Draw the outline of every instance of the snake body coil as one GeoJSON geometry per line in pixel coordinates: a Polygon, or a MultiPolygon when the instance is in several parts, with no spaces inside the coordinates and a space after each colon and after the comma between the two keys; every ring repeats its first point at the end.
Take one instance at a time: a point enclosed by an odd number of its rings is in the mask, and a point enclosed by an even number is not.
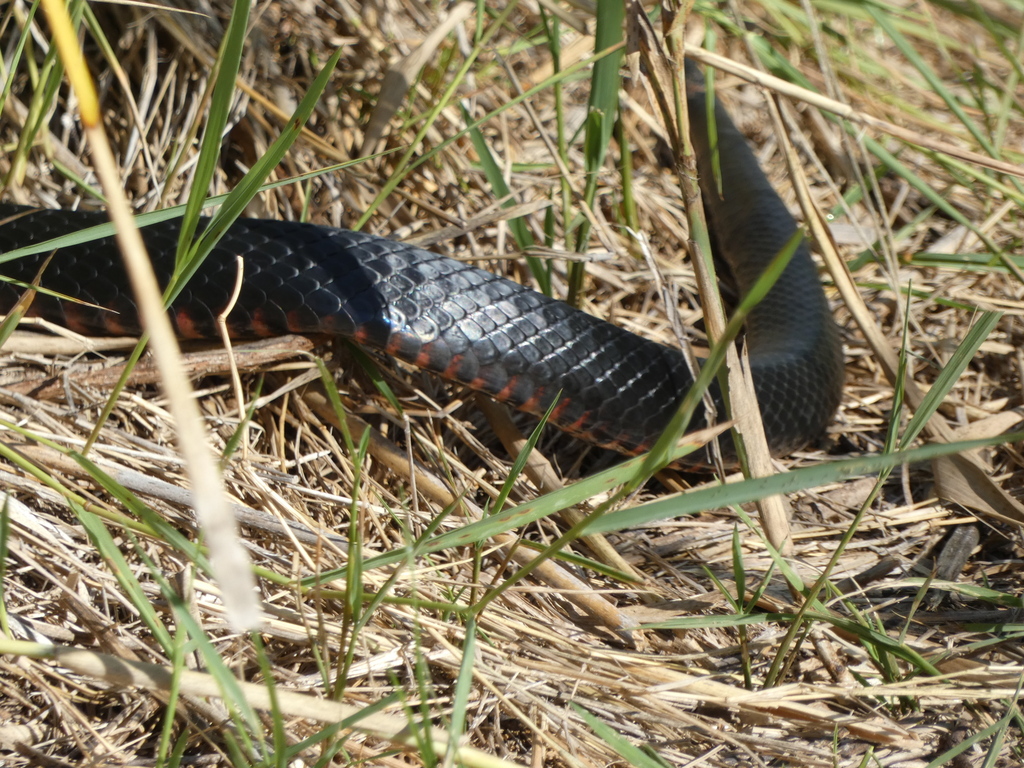
{"type": "MultiPolygon", "coordinates": [[[[239,254],[245,261],[243,291],[229,319],[230,332],[238,339],[293,333],[339,334],[485,393],[528,412],[541,415],[557,400],[550,421],[559,428],[605,447],[631,453],[650,447],[694,380],[682,354],[485,271],[400,242],[345,230],[281,221],[239,220],[228,232],[173,304],[170,314],[181,337],[215,337],[215,317],[230,299],[239,254]]],[[[802,245],[771,292],[749,316],[745,338],[770,448],[780,455],[818,437],[835,414],[842,382],[842,361],[838,335],[807,247],[802,245]]],[[[714,179],[702,88],[691,83],[689,101],[702,188],[719,255],[729,263],[741,294],[746,292],[797,227],[722,106],[715,104],[722,194],[707,180],[714,179]]],[[[37,294],[30,312],[83,333],[138,333],[137,312],[116,244],[108,238],[60,249],[44,272],[42,286],[115,312],[105,311],[37,294]]],[[[7,252],[107,221],[105,215],[0,205],[0,252],[7,252]]],[[[166,285],[173,266],[179,226],[175,220],[142,229],[158,278],[166,285]]],[[[2,264],[0,274],[30,283],[48,252],[2,264]]],[[[7,283],[0,284],[0,311],[9,311],[23,290],[7,283]]],[[[722,413],[720,392],[712,393],[722,413]]]]}

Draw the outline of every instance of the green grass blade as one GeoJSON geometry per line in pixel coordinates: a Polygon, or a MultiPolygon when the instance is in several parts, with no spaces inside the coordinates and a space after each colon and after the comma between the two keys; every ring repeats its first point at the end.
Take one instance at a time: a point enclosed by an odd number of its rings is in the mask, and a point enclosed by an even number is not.
{"type": "MultiPolygon", "coordinates": [[[[599,176],[603,167],[614,129],[617,114],[620,84],[620,70],[623,53],[621,47],[626,5],[620,0],[597,0],[595,40],[595,54],[605,51],[613,52],[595,62],[592,73],[584,142],[584,167],[586,175],[582,204],[593,208],[599,176]]],[[[574,262],[569,265],[569,289],[567,300],[570,304],[579,305],[585,272],[585,262],[574,262]]],[[[584,253],[589,242],[590,220],[584,217],[575,233],[573,250],[584,253]]]]}
{"type": "MultiPolygon", "coordinates": [[[[165,293],[165,302],[169,304],[197,269],[225,232],[239,217],[290,149],[308,120],[329,82],[341,54],[339,47],[320,71],[301,101],[286,126],[266,151],[225,198],[222,206],[214,215],[194,246],[189,251],[187,259],[175,276],[165,293]]],[[[191,198],[183,222],[183,233],[191,211],[191,198]]]]}
{"type": "Polygon", "coordinates": [[[993,157],[999,158],[1000,154],[996,148],[968,115],[959,102],[948,89],[943,81],[925,61],[909,42],[896,28],[891,22],[889,14],[871,3],[865,3],[864,7],[867,12],[876,22],[905,57],[925,79],[932,91],[941,97],[949,109],[967,130],[981,147],[993,157]]]}
{"type": "Polygon", "coordinates": [[[1000,312],[985,311],[979,316],[966,335],[927,393],[908,424],[900,442],[904,447],[916,439],[927,422],[945,399],[980,348],[995,328],[1002,316],[1000,312]]]}
{"type": "Polygon", "coordinates": [[[571,702],[573,708],[580,717],[588,724],[595,734],[617,753],[627,764],[636,768],[669,768],[670,764],[658,755],[638,747],[604,722],[576,703],[571,702]]]}
{"type": "Polygon", "coordinates": [[[587,528],[587,533],[606,533],[700,512],[705,510],[747,503],[773,494],[786,494],[874,473],[900,465],[931,460],[938,457],[992,445],[1015,442],[1024,438],[1024,433],[1011,433],[990,438],[947,444],[934,444],[889,455],[877,455],[817,466],[800,468],[786,473],[708,488],[611,513],[596,521],[587,528]]]}
{"type": "MultiPolygon", "coordinates": [[[[480,160],[482,169],[497,199],[504,199],[502,206],[506,208],[514,207],[515,202],[512,198],[512,193],[479,127],[468,129],[470,138],[480,160]]],[[[524,218],[518,217],[508,221],[508,225],[519,250],[524,252],[529,250],[534,244],[534,239],[524,218]]],[[[535,257],[527,256],[526,262],[540,289],[546,295],[551,296],[551,284],[549,271],[545,263],[535,257]]],[[[471,121],[471,116],[466,109],[464,104],[460,103],[463,118],[468,125],[471,121]]]]}
{"type": "Polygon", "coordinates": [[[213,86],[208,115],[194,173],[193,184],[186,205],[178,246],[176,262],[181,265],[188,262],[187,256],[192,247],[193,240],[208,191],[219,162],[220,150],[234,97],[236,79],[238,74],[249,21],[250,0],[238,0],[233,6],[226,34],[224,38],[212,74],[213,86]]]}

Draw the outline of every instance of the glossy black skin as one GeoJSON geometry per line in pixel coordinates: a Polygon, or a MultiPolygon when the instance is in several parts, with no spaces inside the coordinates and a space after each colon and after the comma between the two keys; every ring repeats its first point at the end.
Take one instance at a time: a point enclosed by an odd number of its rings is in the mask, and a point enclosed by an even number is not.
{"type": "MultiPolygon", "coordinates": [[[[171,315],[182,337],[216,337],[215,316],[226,305],[235,280],[237,254],[245,257],[243,291],[228,322],[237,339],[296,332],[345,336],[539,415],[558,399],[551,423],[596,444],[632,454],[651,446],[670,419],[693,379],[681,353],[633,334],[489,272],[399,242],[345,230],[281,221],[241,220],[232,227],[173,304],[171,315]]],[[[801,248],[773,290],[748,318],[746,341],[770,447],[775,454],[790,452],[821,435],[839,402],[843,371],[839,338],[806,245],[801,248]]],[[[746,291],[795,230],[795,222],[766,180],[744,140],[720,105],[716,106],[724,198],[702,184],[720,255],[728,262],[741,293],[746,291]]],[[[139,331],[137,314],[118,251],[111,238],[59,250],[43,276],[42,286],[116,312],[76,306],[39,294],[30,313],[86,333],[134,333],[139,331]]],[[[0,204],[0,253],[108,221],[104,214],[35,210],[0,204]]],[[[165,222],[142,230],[161,283],[170,277],[178,234],[178,222],[165,222]]],[[[0,273],[27,283],[32,280],[47,253],[0,264],[0,273]]],[[[692,131],[702,179],[711,178],[707,124],[694,118],[692,131]]],[[[693,116],[703,115],[704,97],[698,73],[690,71],[689,106],[693,116]]],[[[22,291],[14,286],[0,283],[0,311],[8,311],[22,291]]],[[[722,414],[721,393],[713,393],[722,414]]]]}
{"type": "MultiPolygon", "coordinates": [[[[819,437],[830,423],[841,398],[844,370],[841,342],[807,244],[803,240],[774,287],[749,315],[745,331],[753,378],[771,450],[776,456],[788,453],[819,437]]],[[[703,80],[697,68],[688,62],[686,70],[691,133],[706,216],[715,241],[716,254],[728,264],[740,294],[744,296],[797,230],[797,224],[761,170],[751,150],[720,102],[714,105],[721,191],[715,182],[703,80]]]]}

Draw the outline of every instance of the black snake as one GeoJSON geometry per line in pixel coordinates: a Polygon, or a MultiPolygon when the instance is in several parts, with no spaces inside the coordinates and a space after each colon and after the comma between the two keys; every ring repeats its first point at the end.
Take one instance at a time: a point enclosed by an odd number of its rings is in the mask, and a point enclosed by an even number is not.
{"type": "MultiPolygon", "coordinates": [[[[494,274],[400,242],[356,232],[301,223],[247,219],[235,223],[171,307],[172,320],[183,338],[215,335],[215,316],[227,303],[235,280],[237,254],[245,258],[244,285],[228,323],[235,338],[297,333],[334,334],[347,337],[535,414],[543,414],[555,402],[550,423],[596,444],[632,454],[653,444],[694,379],[680,351],[645,339],[494,274]]],[[[839,337],[807,246],[803,243],[772,290],[748,317],[745,338],[769,444],[775,454],[787,453],[818,437],[831,420],[840,398],[843,367],[839,337]]],[[[746,142],[720,104],[715,103],[721,195],[713,180],[704,89],[691,81],[688,102],[704,200],[719,256],[727,261],[740,292],[745,293],[796,230],[796,224],[760,169],[746,142]]],[[[116,245],[110,238],[61,249],[46,269],[42,286],[115,312],[100,310],[38,294],[30,312],[83,333],[138,333],[138,316],[116,245]]],[[[6,252],[106,221],[105,214],[0,206],[0,251],[6,252]]],[[[180,228],[177,220],[143,228],[143,235],[159,278],[166,283],[171,273],[180,228]]],[[[24,283],[32,280],[48,252],[2,264],[0,272],[24,283]]],[[[0,282],[0,311],[9,311],[23,289],[0,282]]],[[[721,414],[721,393],[713,392],[721,414]]]]}

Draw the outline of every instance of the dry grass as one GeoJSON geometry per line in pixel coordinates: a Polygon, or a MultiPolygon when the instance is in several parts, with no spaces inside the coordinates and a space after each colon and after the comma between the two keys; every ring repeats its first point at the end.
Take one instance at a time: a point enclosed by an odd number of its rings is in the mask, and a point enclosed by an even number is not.
{"type": "MultiPolygon", "coordinates": [[[[380,394],[358,356],[322,346],[349,417],[342,431],[308,346],[291,339],[271,349],[237,349],[246,401],[260,404],[224,472],[257,572],[267,623],[258,638],[231,633],[203,563],[163,394],[144,373],[120,397],[89,456],[132,500],[67,453],[86,444],[123,359],[117,351],[85,357],[34,338],[6,351],[0,402],[5,462],[3,628],[11,637],[107,655],[62,653],[54,664],[38,646],[0,657],[0,761],[3,765],[330,764],[420,765],[444,761],[444,734],[426,738],[416,715],[465,738],[461,761],[481,765],[488,755],[524,765],[821,765],[1018,765],[1024,760],[1016,693],[1024,666],[1019,649],[1020,527],[991,516],[1010,516],[1024,467],[1013,445],[984,455],[989,486],[967,511],[942,466],[904,466],[873,497],[874,479],[836,480],[792,496],[795,580],[814,583],[855,525],[828,576],[834,586],[803,616],[762,539],[727,508],[652,523],[575,544],[514,585],[506,581],[536,550],[557,539],[570,523],[551,515],[483,542],[429,549],[433,536],[457,532],[502,497],[526,503],[604,465],[592,450],[545,433],[538,449],[552,464],[510,477],[510,461],[475,398],[416,372],[380,363],[394,402],[380,394]],[[981,532],[957,585],[928,592],[926,584],[947,531],[963,523],[981,532]],[[110,658],[210,674],[164,678],[153,668],[114,673],[110,658]],[[330,706],[382,706],[352,732],[330,725],[352,714],[330,706]],[[308,697],[259,703],[267,682],[308,697]],[[263,687],[231,691],[228,673],[263,687]],[[231,705],[205,687],[213,678],[231,705]]],[[[1011,429],[1021,400],[1021,284],[1013,274],[1024,237],[1021,180],[987,171],[985,144],[952,118],[949,106],[859,5],[831,10],[817,42],[799,5],[736,3],[756,34],[745,42],[724,14],[715,49],[735,62],[752,64],[745,43],[770,46],[809,86],[962,159],[905,146],[875,128],[844,130],[817,110],[782,102],[801,161],[798,172],[852,270],[860,309],[831,292],[845,337],[849,385],[829,439],[788,464],[825,464],[883,448],[895,401],[878,343],[898,351],[907,314],[911,375],[923,387],[935,383],[980,307],[1005,313],[940,408],[946,426],[977,438],[1011,429]],[[871,140],[894,155],[906,175],[871,156],[871,140]]],[[[379,96],[386,73],[442,24],[432,7],[402,2],[311,4],[286,0],[257,8],[225,148],[211,193],[229,191],[264,152],[334,46],[346,46],[340,65],[306,132],[275,173],[277,180],[383,150],[353,168],[267,191],[252,202],[248,214],[354,226],[366,212],[369,231],[414,240],[527,280],[498,191],[485,179],[456,101],[425,121],[451,83],[474,119],[500,109],[553,72],[537,5],[522,4],[461,75],[479,19],[475,15],[407,64],[413,90],[392,115],[379,96]],[[384,126],[379,142],[367,139],[368,126],[384,126]]],[[[98,27],[84,36],[126,188],[140,211],[182,203],[191,183],[192,147],[224,18],[95,5],[98,27]]],[[[678,183],[658,161],[659,116],[642,82],[626,79],[623,133],[631,145],[637,223],[650,240],[651,263],[625,231],[617,143],[599,180],[587,248],[586,309],[653,338],[674,339],[657,280],[680,292],[685,326],[697,319],[678,183]]],[[[556,92],[547,87],[481,126],[540,256],[552,256],[554,293],[565,295],[565,225],[579,215],[585,157],[574,130],[585,121],[589,84],[586,67],[556,92]],[[560,168],[551,158],[562,137],[566,145],[560,168]]],[[[964,17],[969,7],[917,6],[901,31],[1001,153],[995,164],[1020,164],[1023,133],[1019,53],[1020,7],[987,2],[984,25],[964,17]]],[[[53,207],[95,206],[89,156],[65,89],[48,103],[32,84],[45,54],[45,31],[35,26],[0,122],[7,199],[53,207]],[[32,147],[16,148],[37,109],[46,117],[32,147]]],[[[798,205],[759,88],[722,73],[717,86],[787,200],[798,205]]],[[[222,353],[187,357],[214,445],[223,452],[237,436],[239,407],[222,353]]],[[[562,69],[591,55],[592,18],[562,5],[562,69]]],[[[620,506],[632,508],[695,481],[671,471],[620,506]]],[[[16,1],[0,36],[7,61],[28,7],[16,1]]],[[[569,510],[584,516],[604,499],[596,490],[569,510]]]]}

